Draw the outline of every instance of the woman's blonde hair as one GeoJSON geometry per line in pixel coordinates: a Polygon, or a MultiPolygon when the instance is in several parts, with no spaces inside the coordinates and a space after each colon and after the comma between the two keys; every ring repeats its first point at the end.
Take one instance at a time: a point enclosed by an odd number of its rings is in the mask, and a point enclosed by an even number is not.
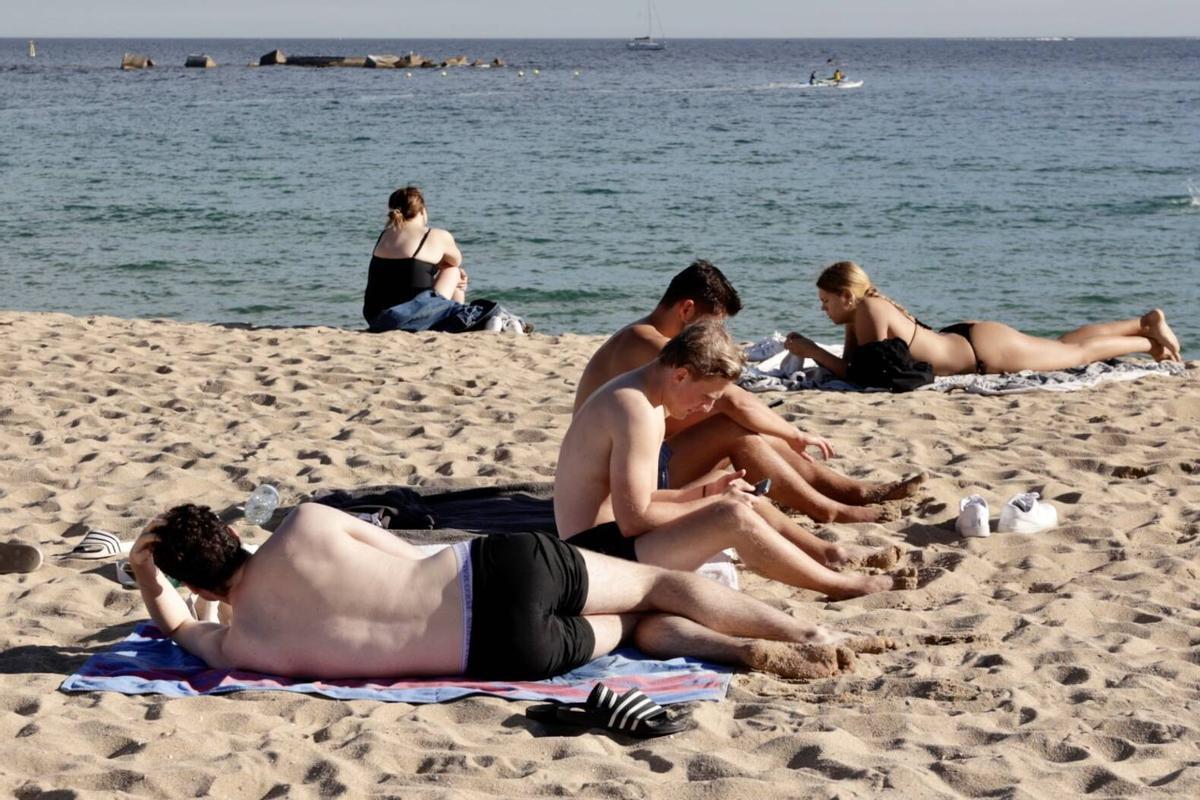
{"type": "Polygon", "coordinates": [[[733,381],[740,376],[746,359],[740,348],[735,345],[721,320],[707,319],[688,326],[665,345],[657,358],[660,363],[669,367],[685,367],[695,379],[722,378],[733,381]]]}
{"type": "Polygon", "coordinates": [[[909,319],[921,324],[906,308],[877,289],[864,269],[853,261],[840,261],[832,264],[821,273],[816,282],[819,289],[838,294],[847,291],[858,301],[866,297],[876,297],[886,300],[898,309],[909,319]]]}
{"type": "Polygon", "coordinates": [[[414,218],[426,209],[422,193],[418,187],[410,185],[395,191],[390,195],[388,202],[388,223],[390,227],[397,229],[401,228],[405,222],[414,218]]]}

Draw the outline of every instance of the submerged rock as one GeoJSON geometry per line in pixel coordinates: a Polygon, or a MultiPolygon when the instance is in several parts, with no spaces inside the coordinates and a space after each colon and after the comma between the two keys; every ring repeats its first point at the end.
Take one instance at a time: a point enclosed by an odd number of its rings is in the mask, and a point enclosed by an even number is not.
{"type": "Polygon", "coordinates": [[[154,63],[152,59],[144,55],[136,53],[127,53],[123,55],[121,66],[121,70],[128,70],[143,69],[153,67],[154,63]]]}
{"type": "Polygon", "coordinates": [[[394,55],[372,55],[368,54],[366,57],[366,62],[365,66],[369,68],[396,68],[401,57],[394,55]]]}
{"type": "Polygon", "coordinates": [[[410,52],[407,56],[401,56],[397,62],[397,66],[406,68],[436,66],[431,60],[421,55],[410,52]]]}

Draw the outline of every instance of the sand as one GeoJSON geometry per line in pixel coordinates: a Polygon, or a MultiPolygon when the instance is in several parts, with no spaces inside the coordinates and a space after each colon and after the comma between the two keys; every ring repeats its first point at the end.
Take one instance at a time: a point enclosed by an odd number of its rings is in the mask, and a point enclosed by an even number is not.
{"type": "Polygon", "coordinates": [[[524,704],[483,698],[423,707],[264,693],[190,699],[58,692],[63,677],[147,618],[137,593],[120,588],[111,562],[59,562],[90,525],[133,536],[154,512],[185,499],[226,508],[261,481],[273,482],[289,503],[314,490],[385,483],[461,486],[551,478],[570,410],[575,379],[600,339],[582,336],[368,335],[331,329],[262,329],[0,312],[0,538],[40,545],[47,561],[36,573],[0,575],[0,795],[22,797],[129,796],[476,798],[511,795],[634,798],[1200,796],[1200,557],[1200,364],[1180,379],[1151,379],[1075,393],[1003,396],[783,394],[782,415],[834,441],[842,470],[888,480],[920,467],[930,476],[916,515],[884,525],[825,526],[821,530],[848,542],[903,544],[925,580],[922,588],[836,603],[744,573],[743,589],[805,618],[857,633],[884,633],[900,642],[896,651],[859,657],[853,674],[806,682],[741,673],[725,702],[694,705],[694,731],[642,744],[591,734],[559,735],[523,718],[524,704]],[[962,541],[952,532],[958,497],[980,491],[997,511],[1009,495],[1037,489],[1060,509],[1061,527],[1043,534],[962,541]]]}

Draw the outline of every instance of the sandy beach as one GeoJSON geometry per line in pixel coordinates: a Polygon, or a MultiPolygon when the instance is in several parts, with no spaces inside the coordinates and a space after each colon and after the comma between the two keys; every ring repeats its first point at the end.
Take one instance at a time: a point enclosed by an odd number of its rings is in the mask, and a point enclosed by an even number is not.
{"type": "Polygon", "coordinates": [[[132,538],[156,512],[184,500],[229,507],[262,481],[275,484],[288,505],[318,490],[393,483],[457,487],[551,479],[577,379],[600,337],[370,334],[325,328],[267,329],[0,311],[0,540],[37,544],[47,560],[35,573],[0,575],[0,796],[36,797],[355,797],[462,798],[545,796],[624,798],[942,797],[1200,796],[1200,362],[1179,378],[1153,378],[1078,392],[991,396],[780,393],[782,416],[834,441],[839,468],[855,476],[892,479],[919,467],[930,476],[915,515],[883,525],[832,525],[819,530],[845,542],[902,544],[923,578],[920,588],[836,603],[743,573],[742,589],[800,616],[843,630],[892,636],[899,649],[859,659],[855,673],[810,683],[739,673],[725,701],[694,705],[694,731],[635,744],[596,734],[552,731],[523,717],[524,704],[477,698],[437,706],[338,701],[281,692],[186,699],[58,692],[62,679],[148,618],[137,593],[119,586],[112,561],[59,561],[91,526],[132,538]],[[1036,489],[1059,509],[1060,526],[1046,533],[961,540],[953,528],[959,497],[978,491],[990,502],[993,520],[1011,494],[1036,489]]]}

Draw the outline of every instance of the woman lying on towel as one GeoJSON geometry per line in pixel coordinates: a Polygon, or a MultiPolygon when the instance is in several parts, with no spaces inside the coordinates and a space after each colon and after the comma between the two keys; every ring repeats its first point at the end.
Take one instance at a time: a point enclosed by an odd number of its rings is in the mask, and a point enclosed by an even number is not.
{"type": "Polygon", "coordinates": [[[1134,353],[1148,353],[1157,361],[1180,361],[1181,346],[1160,309],[1153,309],[1139,318],[1085,325],[1056,339],[1033,337],[1000,322],[982,321],[961,322],[934,332],[900,305],[878,291],[865,271],[852,261],[840,261],[826,268],[817,280],[821,308],[833,322],[846,327],[843,358],[836,357],[799,333],[788,334],[786,348],[797,356],[810,358],[839,376],[865,385],[882,386],[888,383],[855,380],[855,361],[866,360],[867,351],[885,349],[891,351],[882,359],[877,352],[870,355],[871,362],[895,364],[907,358],[907,365],[931,369],[933,375],[996,374],[1025,370],[1046,371],[1061,370],[1134,353]]]}

